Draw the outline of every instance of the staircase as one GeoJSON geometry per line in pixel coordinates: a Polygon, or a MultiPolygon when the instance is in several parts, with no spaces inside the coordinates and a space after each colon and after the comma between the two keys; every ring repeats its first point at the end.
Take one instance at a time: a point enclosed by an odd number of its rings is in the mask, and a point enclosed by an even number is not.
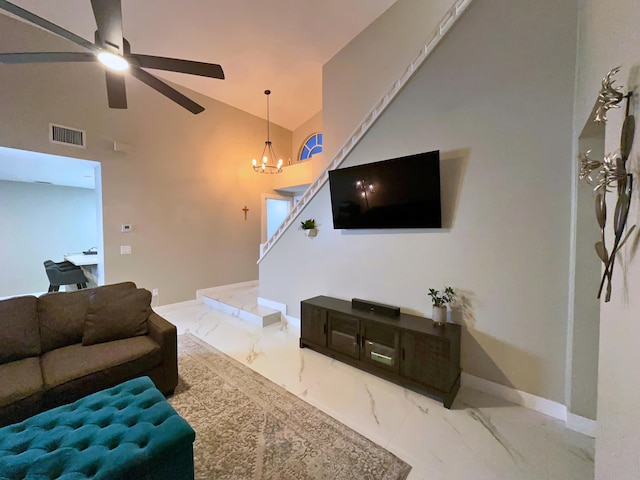
{"type": "Polygon", "coordinates": [[[315,196],[328,180],[328,172],[339,167],[372,126],[418,69],[426,60],[451,28],[461,16],[473,0],[457,0],[445,14],[439,25],[432,34],[430,39],[421,49],[419,54],[410,64],[369,112],[332,159],[316,179],[305,192],[300,200],[291,211],[277,230],[267,242],[261,245],[259,264],[266,255],[289,227],[294,222],[305,207],[315,196]]]}

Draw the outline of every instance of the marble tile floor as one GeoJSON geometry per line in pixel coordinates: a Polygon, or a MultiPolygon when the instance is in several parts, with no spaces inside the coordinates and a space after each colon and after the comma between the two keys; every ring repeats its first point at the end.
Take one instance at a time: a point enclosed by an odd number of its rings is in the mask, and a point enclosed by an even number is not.
{"type": "Polygon", "coordinates": [[[197,299],[202,301],[206,305],[261,327],[280,322],[281,318],[280,312],[262,305],[259,305],[257,300],[259,291],[259,280],[245,282],[199,290],[197,293],[197,299]]]}
{"type": "Polygon", "coordinates": [[[439,401],[418,394],[307,349],[298,348],[299,331],[291,326],[275,324],[262,328],[206,306],[198,300],[156,309],[159,313],[177,326],[179,334],[190,332],[397,455],[413,466],[409,480],[588,480],[594,477],[594,440],[565,428],[563,422],[494,397],[462,387],[450,411],[445,409],[439,401]]]}

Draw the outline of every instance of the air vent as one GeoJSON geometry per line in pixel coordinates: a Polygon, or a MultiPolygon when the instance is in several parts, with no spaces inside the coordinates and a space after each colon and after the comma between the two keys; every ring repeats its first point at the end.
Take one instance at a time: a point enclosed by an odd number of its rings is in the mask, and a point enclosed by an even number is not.
{"type": "Polygon", "coordinates": [[[86,131],[76,129],[69,127],[53,124],[49,124],[49,138],[52,143],[68,145],[82,148],[86,148],[86,131]]]}

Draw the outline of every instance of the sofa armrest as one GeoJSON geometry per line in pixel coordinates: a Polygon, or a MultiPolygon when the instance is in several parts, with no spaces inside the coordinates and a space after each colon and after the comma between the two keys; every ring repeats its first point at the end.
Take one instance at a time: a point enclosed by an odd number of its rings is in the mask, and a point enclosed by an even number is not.
{"type": "Polygon", "coordinates": [[[162,385],[156,385],[159,390],[166,394],[172,393],[178,382],[177,334],[177,329],[174,325],[153,311],[148,319],[149,336],[160,346],[162,354],[162,360],[163,380],[162,385]]]}

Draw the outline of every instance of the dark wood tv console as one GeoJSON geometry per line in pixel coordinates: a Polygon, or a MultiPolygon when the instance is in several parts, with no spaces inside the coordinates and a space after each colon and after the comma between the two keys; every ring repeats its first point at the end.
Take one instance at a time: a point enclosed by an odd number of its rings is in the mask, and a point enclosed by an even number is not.
{"type": "Polygon", "coordinates": [[[460,343],[461,329],[459,325],[448,323],[441,327],[436,327],[431,319],[402,313],[395,318],[352,308],[351,302],[324,296],[318,296],[301,302],[301,329],[300,348],[308,348],[415,391],[442,399],[444,406],[449,409],[460,387],[460,343]]]}

